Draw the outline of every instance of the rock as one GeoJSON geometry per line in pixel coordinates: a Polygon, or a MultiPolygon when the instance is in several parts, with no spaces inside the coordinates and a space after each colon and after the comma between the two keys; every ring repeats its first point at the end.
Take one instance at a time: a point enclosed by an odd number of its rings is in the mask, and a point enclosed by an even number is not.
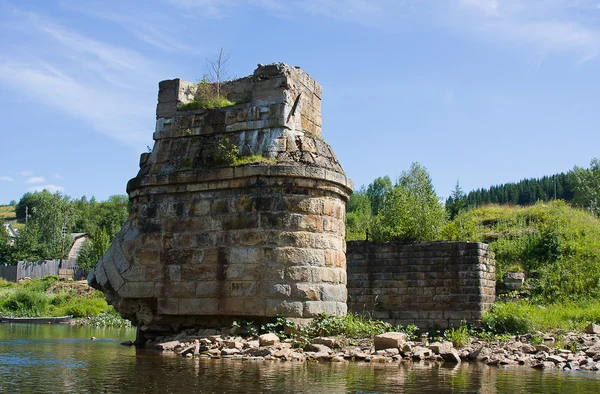
{"type": "Polygon", "coordinates": [[[413,348],[411,344],[407,343],[403,345],[401,351],[403,354],[407,355],[411,353],[413,348]]]}
{"type": "Polygon", "coordinates": [[[331,359],[331,362],[336,363],[343,363],[347,362],[343,357],[339,356],[336,356],[331,359]]]}
{"type": "Polygon", "coordinates": [[[272,333],[266,333],[268,334],[263,334],[259,336],[259,345],[262,346],[271,346],[275,344],[280,342],[280,340],[278,336],[272,333]]]}
{"type": "Polygon", "coordinates": [[[531,354],[537,352],[537,349],[533,346],[529,344],[522,344],[520,347],[520,351],[524,353],[531,354]]]}
{"type": "Polygon", "coordinates": [[[154,345],[154,348],[160,350],[166,351],[167,350],[172,350],[176,347],[181,345],[179,341],[168,341],[170,342],[165,342],[154,345]]]}
{"type": "Polygon", "coordinates": [[[460,355],[456,349],[450,349],[450,350],[446,352],[446,351],[439,354],[442,357],[444,361],[452,363],[460,363],[461,361],[460,355]]]}
{"type": "Polygon", "coordinates": [[[331,354],[332,350],[327,346],[320,344],[308,344],[304,346],[304,350],[308,352],[322,353],[327,354],[331,354]]]}
{"type": "Polygon", "coordinates": [[[132,341],[128,340],[129,341],[125,341],[121,343],[121,345],[126,346],[132,346],[135,344],[132,341]]]}
{"type": "Polygon", "coordinates": [[[248,355],[254,357],[264,357],[268,355],[271,355],[272,353],[271,349],[266,348],[262,347],[264,348],[248,348],[243,351],[243,354],[248,355]]]}
{"type": "Polygon", "coordinates": [[[428,346],[426,347],[429,349],[434,353],[437,354],[450,353],[454,347],[451,342],[445,341],[447,342],[435,342],[428,346]]]}
{"type": "Polygon", "coordinates": [[[212,342],[207,338],[203,338],[199,339],[200,344],[203,345],[207,346],[212,344],[212,342]]]}
{"type": "Polygon", "coordinates": [[[284,349],[280,349],[272,353],[273,356],[279,358],[283,358],[287,359],[291,357],[290,356],[292,352],[292,350],[288,348],[282,348],[284,349]]]}
{"type": "Polygon", "coordinates": [[[546,361],[550,361],[555,363],[556,364],[561,363],[565,363],[567,360],[557,355],[551,355],[546,358],[546,361]]]}
{"type": "Polygon", "coordinates": [[[375,355],[376,356],[372,356],[370,360],[371,363],[386,363],[391,362],[391,359],[389,358],[388,357],[375,355]]]}
{"type": "Polygon", "coordinates": [[[221,350],[221,355],[224,356],[230,356],[241,353],[240,349],[236,348],[226,348],[221,350]]]}
{"type": "Polygon", "coordinates": [[[316,337],[318,338],[314,338],[313,343],[315,344],[319,344],[324,345],[330,348],[339,348],[340,346],[339,340],[335,338],[325,337],[316,337]]]}
{"type": "Polygon", "coordinates": [[[412,357],[413,359],[422,360],[432,356],[433,353],[430,349],[418,346],[413,349],[412,353],[412,357]]]}
{"type": "Polygon", "coordinates": [[[293,361],[303,362],[306,360],[306,356],[304,354],[296,352],[292,352],[290,355],[290,359],[293,361]]]}
{"type": "Polygon", "coordinates": [[[384,350],[386,356],[392,356],[399,355],[400,352],[399,351],[397,348],[389,348],[384,350]]]}
{"type": "Polygon", "coordinates": [[[548,346],[539,344],[541,345],[536,345],[535,348],[539,353],[539,351],[544,352],[549,352],[550,350],[550,348],[548,346]]]}
{"type": "Polygon", "coordinates": [[[261,345],[260,344],[258,340],[253,340],[251,341],[247,341],[244,346],[247,348],[257,348],[261,345]]]}
{"type": "Polygon", "coordinates": [[[386,333],[380,334],[374,337],[374,342],[375,350],[381,350],[391,348],[401,348],[406,341],[406,336],[404,333],[396,332],[390,332],[386,333]]]}
{"type": "Polygon", "coordinates": [[[594,357],[600,354],[600,345],[595,345],[590,347],[586,350],[585,351],[586,355],[590,357],[594,357]]]}
{"type": "Polygon", "coordinates": [[[212,335],[207,338],[213,343],[219,343],[223,342],[223,340],[220,335],[212,335]]]}
{"type": "Polygon", "coordinates": [[[594,334],[599,335],[600,333],[600,325],[599,325],[592,323],[586,327],[586,333],[590,334],[594,334]]]}
{"type": "Polygon", "coordinates": [[[580,367],[578,362],[574,361],[569,361],[571,362],[567,362],[563,368],[565,370],[580,370],[580,367]]]}
{"type": "Polygon", "coordinates": [[[553,369],[555,368],[555,364],[552,362],[548,361],[544,361],[537,364],[532,365],[533,368],[540,369],[553,369]]]}
{"type": "Polygon", "coordinates": [[[221,350],[217,349],[218,348],[208,349],[208,354],[211,356],[220,356],[221,354],[221,350]]]}
{"type": "Polygon", "coordinates": [[[226,348],[233,349],[239,349],[239,350],[243,349],[244,345],[241,341],[231,340],[225,340],[224,339],[223,344],[226,348]]]}
{"type": "Polygon", "coordinates": [[[359,351],[354,351],[350,353],[350,357],[353,358],[357,360],[362,360],[366,359],[369,355],[366,353],[359,351]]]}

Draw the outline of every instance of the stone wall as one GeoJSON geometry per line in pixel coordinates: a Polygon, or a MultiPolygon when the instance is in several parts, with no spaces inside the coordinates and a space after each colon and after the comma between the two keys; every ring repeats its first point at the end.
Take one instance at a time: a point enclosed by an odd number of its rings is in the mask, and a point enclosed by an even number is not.
{"type": "Polygon", "coordinates": [[[103,290],[117,310],[140,327],[146,337],[191,326],[223,324],[240,317],[265,318],[279,314],[297,318],[311,318],[321,313],[346,314],[345,205],[354,186],[344,173],[331,148],[321,139],[320,86],[302,70],[282,64],[260,66],[252,75],[224,85],[223,90],[236,105],[208,110],[180,110],[181,105],[194,100],[196,85],[179,79],[160,82],[153,152],[141,154],[139,174],[126,187],[133,207],[129,219],[89,279],[92,285],[103,290]],[[234,144],[242,156],[261,155],[264,161],[245,165],[222,165],[216,159],[223,143],[234,144]]]}
{"type": "Polygon", "coordinates": [[[475,323],[481,322],[483,311],[488,310],[495,300],[495,263],[485,243],[447,242],[412,244],[377,244],[364,241],[353,241],[347,243],[347,265],[348,309],[360,313],[368,313],[394,324],[408,325],[415,324],[420,327],[438,327],[445,328],[459,325],[462,320],[475,323]]]}

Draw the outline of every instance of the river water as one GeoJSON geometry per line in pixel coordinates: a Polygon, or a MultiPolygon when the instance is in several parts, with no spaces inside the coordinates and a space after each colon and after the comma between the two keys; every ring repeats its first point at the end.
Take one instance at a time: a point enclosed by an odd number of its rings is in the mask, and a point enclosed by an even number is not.
{"type": "Polygon", "coordinates": [[[476,363],[464,363],[458,366],[410,363],[369,365],[365,363],[335,364],[301,364],[289,362],[196,359],[160,355],[154,351],[122,346],[119,342],[135,339],[134,329],[106,329],[60,325],[34,325],[0,324],[0,392],[106,393],[120,392],[133,393],[394,393],[600,393],[600,372],[586,372],[540,371],[525,367],[490,367],[476,363]]]}

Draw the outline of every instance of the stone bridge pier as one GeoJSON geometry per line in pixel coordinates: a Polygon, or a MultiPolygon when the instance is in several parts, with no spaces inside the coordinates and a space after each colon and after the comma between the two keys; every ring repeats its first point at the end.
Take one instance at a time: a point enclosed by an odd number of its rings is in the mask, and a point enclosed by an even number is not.
{"type": "Polygon", "coordinates": [[[198,97],[197,85],[179,79],[163,81],[159,84],[156,128],[152,152],[141,154],[139,175],[129,181],[127,189],[131,202],[131,213],[125,225],[88,279],[91,285],[105,292],[107,298],[117,311],[137,325],[145,339],[190,327],[219,326],[240,318],[260,320],[281,314],[293,318],[312,318],[324,312],[338,315],[346,313],[345,206],[353,187],[329,145],[321,137],[321,86],[301,69],[279,63],[257,67],[252,75],[226,83],[221,88],[227,98],[237,104],[213,109],[187,109],[181,107],[198,97]],[[233,162],[224,162],[223,156],[234,156],[233,162]]]}

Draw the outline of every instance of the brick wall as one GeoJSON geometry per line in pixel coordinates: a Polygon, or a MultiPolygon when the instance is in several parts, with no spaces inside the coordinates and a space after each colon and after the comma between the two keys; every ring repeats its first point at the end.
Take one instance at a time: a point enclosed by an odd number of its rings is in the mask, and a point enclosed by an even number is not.
{"type": "Polygon", "coordinates": [[[481,321],[483,312],[487,310],[495,300],[495,263],[486,243],[444,242],[413,244],[377,244],[364,241],[352,241],[347,243],[347,266],[348,310],[360,313],[371,313],[376,317],[401,325],[415,324],[420,327],[442,327],[456,326],[463,320],[477,324],[481,321]]]}

